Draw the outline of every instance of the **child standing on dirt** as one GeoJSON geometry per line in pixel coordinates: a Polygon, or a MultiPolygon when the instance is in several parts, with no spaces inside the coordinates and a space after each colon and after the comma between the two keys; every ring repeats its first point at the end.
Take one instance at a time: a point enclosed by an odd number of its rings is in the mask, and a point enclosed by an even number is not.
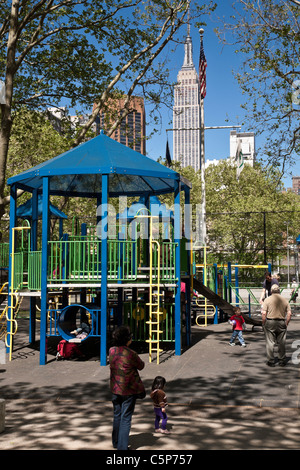
{"type": "Polygon", "coordinates": [[[169,432],[166,428],[167,420],[166,407],[168,406],[167,399],[164,389],[166,382],[165,378],[160,376],[156,376],[154,380],[152,386],[152,391],[150,395],[154,405],[155,419],[155,432],[158,433],[169,434],[169,432]],[[161,420],[161,427],[159,426],[161,420]]]}
{"type": "Polygon", "coordinates": [[[229,321],[228,321],[232,326],[233,330],[231,338],[229,344],[231,346],[235,346],[235,340],[237,336],[242,347],[246,347],[246,344],[244,340],[242,332],[244,328],[245,329],[246,329],[246,325],[240,309],[239,307],[236,307],[232,310],[234,311],[234,315],[230,317],[229,321]]]}

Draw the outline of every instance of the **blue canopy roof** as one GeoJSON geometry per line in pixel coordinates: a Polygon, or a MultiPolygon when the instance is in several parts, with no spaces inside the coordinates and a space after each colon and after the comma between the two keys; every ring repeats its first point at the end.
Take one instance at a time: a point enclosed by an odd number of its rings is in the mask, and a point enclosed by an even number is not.
{"type": "MultiPolygon", "coordinates": [[[[23,204],[18,207],[16,211],[16,213],[17,217],[24,218],[32,218],[32,198],[31,198],[23,204]]],[[[65,214],[52,204],[49,204],[49,207],[50,213],[56,217],[61,218],[67,219],[68,218],[66,214],[65,214]]],[[[42,200],[41,195],[38,195],[38,216],[41,216],[42,212],[42,200]]]]}
{"type": "Polygon", "coordinates": [[[100,135],[54,158],[36,166],[8,179],[8,186],[16,183],[17,187],[29,191],[36,189],[41,190],[43,177],[50,177],[50,194],[74,196],[95,197],[101,192],[101,174],[109,174],[109,196],[123,195],[131,196],[141,195],[146,193],[159,194],[173,192],[175,187],[175,182],[180,180],[185,185],[190,187],[190,183],[173,170],[117,142],[101,133],[100,135]]]}

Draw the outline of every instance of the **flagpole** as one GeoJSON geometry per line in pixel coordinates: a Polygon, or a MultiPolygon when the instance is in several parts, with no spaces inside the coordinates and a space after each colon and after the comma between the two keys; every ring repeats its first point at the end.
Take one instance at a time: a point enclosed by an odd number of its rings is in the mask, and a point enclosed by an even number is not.
{"type": "Polygon", "coordinates": [[[241,143],[241,139],[238,139],[237,144],[236,154],[235,161],[236,159],[237,175],[237,180],[239,181],[240,176],[242,169],[243,171],[244,164],[244,160],[243,156],[241,143]]]}
{"type": "MultiPolygon", "coordinates": [[[[200,82],[199,86],[200,86],[199,94],[200,104],[200,165],[201,179],[202,189],[201,212],[201,229],[202,231],[201,238],[203,242],[203,246],[206,246],[206,239],[207,235],[206,230],[206,199],[205,176],[205,152],[204,121],[204,98],[201,91],[201,80],[199,75],[200,82]]],[[[203,37],[204,29],[201,28],[199,31],[200,35],[200,47],[203,47],[203,37]]],[[[200,76],[200,69],[199,74],[200,76]]]]}

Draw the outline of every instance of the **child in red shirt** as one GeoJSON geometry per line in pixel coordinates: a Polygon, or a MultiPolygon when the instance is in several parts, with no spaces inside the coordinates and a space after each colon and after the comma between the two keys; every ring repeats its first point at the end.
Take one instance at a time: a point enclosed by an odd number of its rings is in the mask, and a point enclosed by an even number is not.
{"type": "Polygon", "coordinates": [[[237,336],[239,341],[242,347],[246,347],[242,332],[244,328],[245,329],[246,329],[246,325],[240,309],[239,307],[236,307],[232,310],[234,311],[234,315],[230,317],[229,321],[228,322],[232,325],[233,329],[232,335],[229,344],[231,346],[235,346],[235,340],[237,336]]]}

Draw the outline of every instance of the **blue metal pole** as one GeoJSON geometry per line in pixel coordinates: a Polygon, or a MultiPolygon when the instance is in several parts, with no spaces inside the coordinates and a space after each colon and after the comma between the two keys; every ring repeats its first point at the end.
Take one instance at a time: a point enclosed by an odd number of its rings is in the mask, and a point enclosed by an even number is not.
{"type": "Polygon", "coordinates": [[[238,267],[235,267],[235,280],[236,296],[236,306],[239,306],[239,296],[238,298],[239,292],[239,287],[238,272],[239,272],[238,267]]]}
{"type": "MultiPolygon", "coordinates": [[[[108,258],[107,254],[108,220],[107,222],[108,212],[107,208],[108,200],[108,175],[102,175],[102,208],[101,212],[102,216],[101,227],[101,330],[100,353],[100,365],[107,365],[107,350],[106,352],[107,344],[107,294],[108,296],[107,287],[107,267],[108,258]]],[[[97,212],[99,214],[99,208],[97,212]]]]}
{"type": "Polygon", "coordinates": [[[190,192],[189,188],[185,188],[185,209],[184,213],[185,217],[184,223],[185,229],[185,237],[189,245],[186,249],[187,253],[188,279],[186,283],[186,336],[187,346],[189,347],[191,343],[191,274],[192,276],[191,267],[191,257],[192,255],[190,243],[191,237],[191,223],[190,200],[190,192]]]}
{"type": "Polygon", "coordinates": [[[181,284],[181,275],[180,268],[181,264],[180,255],[181,228],[180,205],[180,183],[179,180],[176,184],[174,195],[174,231],[175,253],[175,278],[177,281],[177,285],[175,295],[175,355],[181,355],[181,294],[180,290],[181,284]]]}
{"type": "Polygon", "coordinates": [[[40,365],[45,365],[47,360],[46,340],[47,328],[47,281],[48,259],[48,245],[49,223],[49,180],[46,176],[43,179],[42,215],[42,249],[41,272],[41,305],[40,338],[40,365]]]}
{"type": "MultiPolygon", "coordinates": [[[[8,285],[8,294],[11,292],[12,276],[12,253],[13,235],[14,237],[13,228],[15,227],[16,219],[16,186],[12,184],[10,192],[10,218],[9,241],[9,269],[8,274],[9,272],[8,285]]],[[[7,340],[12,342],[11,327],[11,321],[7,321],[7,340]]],[[[8,295],[8,303],[8,307],[12,307],[12,299],[10,295],[8,295]]],[[[12,309],[8,308],[9,317],[11,320],[12,313],[12,309]]],[[[12,344],[9,344],[6,349],[8,354],[10,345],[12,348],[12,344]]]]}
{"type": "Polygon", "coordinates": [[[232,301],[232,291],[231,287],[232,277],[231,266],[231,262],[228,262],[228,276],[229,292],[228,290],[229,298],[229,303],[233,302],[232,301]]]}
{"type": "MultiPolygon", "coordinates": [[[[37,237],[38,215],[38,194],[36,188],[32,194],[32,209],[31,232],[31,248],[30,246],[31,251],[36,251],[37,247],[37,237]]],[[[30,316],[29,339],[29,343],[35,342],[36,318],[36,297],[30,297],[30,316]]]]}
{"type": "MultiPolygon", "coordinates": [[[[218,294],[218,270],[217,265],[218,264],[214,263],[213,268],[214,268],[215,278],[215,282],[214,289],[216,294],[218,294]]],[[[214,317],[214,324],[218,324],[218,319],[219,311],[218,306],[215,306],[216,310],[214,317]]]]}
{"type": "Polygon", "coordinates": [[[270,272],[271,274],[272,270],[272,264],[270,263],[268,263],[268,272],[270,272]]]}

